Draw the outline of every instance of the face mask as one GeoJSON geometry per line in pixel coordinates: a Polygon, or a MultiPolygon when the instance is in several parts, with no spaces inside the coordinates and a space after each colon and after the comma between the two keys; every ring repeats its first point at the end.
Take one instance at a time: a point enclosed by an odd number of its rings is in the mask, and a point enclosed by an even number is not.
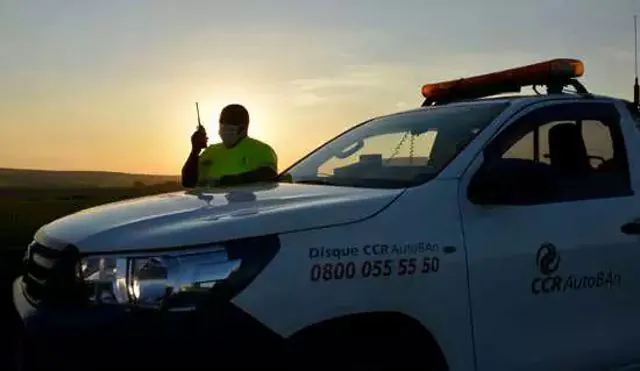
{"type": "Polygon", "coordinates": [[[232,145],[236,143],[242,137],[242,133],[241,128],[233,125],[221,125],[219,131],[219,135],[223,143],[227,145],[232,145]]]}

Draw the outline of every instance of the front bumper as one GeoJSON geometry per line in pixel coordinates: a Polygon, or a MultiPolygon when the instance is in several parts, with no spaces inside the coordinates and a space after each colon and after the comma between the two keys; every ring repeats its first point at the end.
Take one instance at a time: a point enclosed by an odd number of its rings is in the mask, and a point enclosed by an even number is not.
{"type": "Polygon", "coordinates": [[[133,310],[117,305],[99,305],[88,307],[66,308],[34,307],[25,297],[20,277],[13,282],[13,303],[24,324],[22,333],[19,337],[19,352],[18,361],[22,369],[49,369],[82,370],[98,368],[136,368],[141,369],[192,368],[209,369],[219,367],[240,367],[263,366],[276,362],[284,349],[284,340],[251,316],[230,302],[205,305],[191,312],[161,312],[154,310],[133,310]]]}

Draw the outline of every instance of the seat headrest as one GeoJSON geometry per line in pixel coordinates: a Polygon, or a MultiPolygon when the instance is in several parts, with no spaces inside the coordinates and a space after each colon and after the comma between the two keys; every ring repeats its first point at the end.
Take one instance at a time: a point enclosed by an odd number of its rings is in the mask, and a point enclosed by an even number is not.
{"type": "Polygon", "coordinates": [[[549,152],[551,164],[555,166],[570,167],[574,168],[578,170],[590,167],[587,150],[582,135],[580,127],[572,123],[564,123],[553,126],[549,131],[548,136],[549,152]]]}

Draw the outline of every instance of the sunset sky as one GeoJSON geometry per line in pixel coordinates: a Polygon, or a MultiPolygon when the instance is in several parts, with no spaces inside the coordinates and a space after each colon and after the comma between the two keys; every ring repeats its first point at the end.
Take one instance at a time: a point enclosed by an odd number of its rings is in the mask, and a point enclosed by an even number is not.
{"type": "Polygon", "coordinates": [[[76,170],[102,170],[157,174],[177,174],[189,150],[189,137],[196,125],[194,101],[199,101],[209,136],[217,140],[216,119],[222,106],[235,101],[246,105],[252,116],[250,134],[271,144],[278,151],[281,169],[339,132],[372,116],[420,105],[419,87],[424,83],[482,73],[558,57],[580,58],[586,65],[584,81],[588,88],[601,94],[631,98],[633,79],[633,14],[640,14],[640,0],[440,0],[235,0],[107,0],[0,0],[0,167],[76,170]]]}

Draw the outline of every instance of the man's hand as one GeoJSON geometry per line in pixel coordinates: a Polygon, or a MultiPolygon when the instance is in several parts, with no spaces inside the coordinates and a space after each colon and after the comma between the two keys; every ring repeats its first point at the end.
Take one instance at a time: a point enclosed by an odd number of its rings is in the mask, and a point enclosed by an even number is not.
{"type": "Polygon", "coordinates": [[[192,134],[191,139],[192,151],[198,152],[203,149],[207,147],[208,142],[208,138],[206,132],[203,128],[197,130],[192,134]]]}

